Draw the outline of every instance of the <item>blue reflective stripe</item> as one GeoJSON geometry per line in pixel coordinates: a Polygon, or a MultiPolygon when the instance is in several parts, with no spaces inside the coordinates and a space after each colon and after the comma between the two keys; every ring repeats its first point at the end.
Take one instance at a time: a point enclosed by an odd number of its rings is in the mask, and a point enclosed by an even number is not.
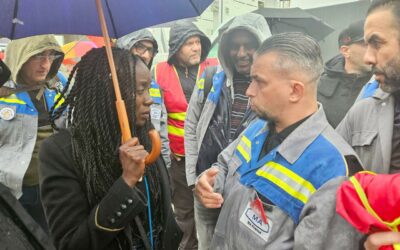
{"type": "Polygon", "coordinates": [[[150,85],[149,92],[152,99],[155,104],[160,104],[162,103],[161,90],[159,85],[153,80],[152,81],[150,85]]]}
{"type": "Polygon", "coordinates": [[[362,91],[363,93],[361,99],[364,99],[373,96],[378,88],[379,88],[379,84],[376,80],[372,80],[374,81],[368,83],[363,87],[362,91]]]}
{"type": "MultiPolygon", "coordinates": [[[[38,114],[37,110],[32,101],[28,93],[26,92],[20,92],[15,94],[16,98],[22,102],[18,103],[11,103],[4,101],[0,101],[0,104],[3,104],[8,106],[12,106],[16,107],[16,113],[18,114],[33,115],[38,115],[38,114]]],[[[44,92],[44,96],[48,110],[54,105],[56,99],[55,98],[57,94],[57,91],[53,90],[47,89],[44,92]]]]}
{"type": "Polygon", "coordinates": [[[215,74],[213,78],[213,85],[211,89],[209,95],[208,93],[207,99],[214,103],[217,103],[224,84],[225,77],[225,73],[222,71],[220,72],[215,74]]]}

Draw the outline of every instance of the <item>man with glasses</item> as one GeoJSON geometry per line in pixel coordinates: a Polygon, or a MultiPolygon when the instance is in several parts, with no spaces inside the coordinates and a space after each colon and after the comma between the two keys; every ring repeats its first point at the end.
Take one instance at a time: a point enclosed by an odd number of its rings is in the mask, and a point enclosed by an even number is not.
{"type": "Polygon", "coordinates": [[[210,49],[210,40],[193,24],[188,22],[180,21],[174,24],[170,31],[168,61],[157,64],[154,68],[154,80],[160,85],[168,115],[168,135],[170,143],[171,155],[171,166],[170,170],[172,189],[172,200],[177,222],[184,234],[180,245],[180,249],[197,249],[197,239],[194,221],[193,194],[186,181],[185,166],[184,133],[184,124],[187,106],[193,91],[196,82],[200,77],[205,67],[215,65],[215,60],[206,59],[208,53],[210,49]]]}
{"type": "MultiPolygon", "coordinates": [[[[117,47],[129,50],[135,55],[139,57],[145,62],[149,69],[151,68],[153,60],[156,55],[158,51],[158,46],[157,42],[154,37],[150,31],[146,29],[143,29],[138,31],[131,33],[118,39],[116,45],[117,47]]],[[[149,91],[151,96],[153,100],[153,104],[151,106],[151,121],[157,131],[159,131],[162,142],[162,150],[161,152],[166,165],[169,169],[171,162],[170,157],[170,153],[169,142],[167,132],[167,116],[166,109],[164,104],[163,97],[159,85],[154,81],[152,81],[149,91]]]]}
{"type": "Polygon", "coordinates": [[[143,29],[129,34],[122,37],[118,39],[116,45],[117,47],[129,50],[135,55],[139,56],[146,64],[150,68],[151,68],[153,60],[158,51],[158,46],[157,42],[151,32],[147,29],[143,29]]]}
{"type": "Polygon", "coordinates": [[[53,81],[50,85],[50,80],[55,77],[63,59],[64,55],[54,36],[46,35],[20,39],[10,42],[7,48],[5,62],[11,70],[11,79],[0,88],[0,182],[10,189],[11,193],[20,201],[30,215],[47,231],[47,226],[39,195],[39,179],[38,172],[39,164],[38,153],[42,141],[53,133],[49,120],[48,115],[62,87],[53,81]]]}
{"type": "MultiPolygon", "coordinates": [[[[236,17],[228,28],[222,33],[219,47],[218,56],[221,66],[207,68],[198,82],[190,101],[185,122],[186,177],[189,186],[194,185],[197,176],[216,162],[218,154],[242,132],[256,116],[250,109],[248,98],[245,94],[250,82],[250,69],[253,62],[253,54],[270,33],[268,25],[264,17],[254,13],[249,13],[242,16],[236,17]],[[212,85],[213,91],[209,92],[212,85]]],[[[210,214],[195,199],[195,217],[200,249],[208,249],[213,233],[216,220],[210,220],[210,214]],[[207,212],[206,217],[203,212],[207,212]]],[[[218,216],[219,211],[214,209],[214,217],[218,216]]]]}

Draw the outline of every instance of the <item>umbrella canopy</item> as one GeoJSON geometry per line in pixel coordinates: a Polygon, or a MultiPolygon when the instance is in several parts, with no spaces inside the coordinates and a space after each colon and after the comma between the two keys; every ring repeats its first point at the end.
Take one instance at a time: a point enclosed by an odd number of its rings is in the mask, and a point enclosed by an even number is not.
{"type": "MultiPolygon", "coordinates": [[[[276,34],[286,32],[301,32],[306,34],[312,37],[316,40],[319,41],[323,39],[332,32],[334,31],[334,28],[322,21],[317,17],[300,8],[262,8],[252,12],[262,15],[265,17],[270,28],[271,34],[276,34]]],[[[219,27],[217,37],[213,39],[213,44],[219,41],[219,39],[224,30],[227,29],[234,19],[234,17],[227,21],[219,27]]]]}
{"type": "Polygon", "coordinates": [[[300,8],[262,8],[253,12],[264,16],[268,23],[272,34],[295,31],[304,33],[312,37],[318,41],[323,39],[332,32],[334,31],[334,28],[329,25],[321,20],[317,17],[300,8]]]}
{"type": "MultiPolygon", "coordinates": [[[[0,0],[0,35],[13,39],[42,34],[74,34],[102,36],[95,0],[0,0]]],[[[104,9],[104,14],[110,37],[117,38],[137,30],[154,25],[174,20],[200,15],[208,6],[214,0],[133,0],[102,0],[102,4],[104,9]]]]}

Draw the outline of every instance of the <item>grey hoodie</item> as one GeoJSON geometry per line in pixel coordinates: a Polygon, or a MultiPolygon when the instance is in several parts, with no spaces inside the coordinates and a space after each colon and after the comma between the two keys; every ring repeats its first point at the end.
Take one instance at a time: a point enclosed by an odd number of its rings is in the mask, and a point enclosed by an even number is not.
{"type": "Polygon", "coordinates": [[[175,60],[174,56],[179,50],[188,38],[192,36],[196,36],[196,35],[200,37],[202,51],[201,54],[201,63],[205,60],[211,47],[211,43],[208,37],[200,30],[199,30],[197,26],[190,22],[186,21],[177,21],[174,25],[170,30],[169,37],[169,53],[167,62],[171,65],[171,64],[175,64],[175,60]]]}
{"type": "MultiPolygon", "coordinates": [[[[148,29],[143,29],[126,35],[118,39],[116,43],[116,46],[123,49],[129,50],[133,49],[132,48],[137,42],[142,41],[148,41],[152,42],[155,51],[157,52],[158,50],[158,44],[156,40],[152,34],[148,29]]],[[[150,62],[150,67],[151,67],[153,60],[153,58],[150,62]]]]}
{"type": "MultiPolygon", "coordinates": [[[[205,134],[208,129],[215,110],[217,106],[216,103],[208,101],[203,102],[203,98],[208,98],[203,95],[203,91],[196,85],[189,104],[185,124],[185,145],[186,167],[186,174],[188,185],[193,185],[196,178],[196,165],[198,158],[198,154],[205,134]]],[[[216,75],[223,73],[225,74],[224,82],[227,87],[230,88],[233,101],[234,89],[232,84],[234,68],[233,63],[231,62],[227,44],[229,41],[230,34],[236,30],[246,30],[252,33],[256,38],[260,44],[268,37],[271,35],[268,25],[264,17],[258,14],[253,13],[249,13],[241,16],[235,17],[227,29],[222,31],[221,36],[221,40],[218,52],[218,58],[221,64],[217,70],[216,75]]]]}
{"type": "Polygon", "coordinates": [[[246,30],[255,36],[259,44],[260,44],[267,38],[271,36],[271,32],[269,27],[264,17],[258,14],[254,13],[247,13],[247,14],[240,16],[234,18],[228,28],[221,31],[220,37],[221,37],[218,50],[218,57],[220,64],[226,75],[228,79],[227,86],[231,86],[233,75],[234,70],[234,66],[230,59],[229,50],[229,46],[227,46],[229,42],[230,34],[237,30],[246,30]]]}

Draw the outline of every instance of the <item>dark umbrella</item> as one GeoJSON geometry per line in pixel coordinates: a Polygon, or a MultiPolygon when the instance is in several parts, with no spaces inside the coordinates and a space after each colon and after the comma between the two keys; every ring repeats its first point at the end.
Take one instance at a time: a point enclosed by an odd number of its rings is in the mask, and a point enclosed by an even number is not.
{"type": "MultiPolygon", "coordinates": [[[[334,31],[334,28],[322,21],[317,17],[300,8],[264,8],[252,11],[265,17],[269,26],[271,34],[276,34],[286,32],[301,32],[306,34],[312,37],[318,41],[322,40],[324,38],[329,34],[334,31]]],[[[227,29],[234,19],[236,17],[233,17],[220,26],[218,30],[218,37],[213,43],[218,42],[223,31],[227,29]]]]}
{"type": "Polygon", "coordinates": [[[309,13],[305,10],[298,8],[262,8],[252,12],[262,15],[266,18],[272,34],[295,31],[304,33],[312,37],[318,41],[322,40],[334,30],[331,26],[321,20],[317,17],[309,13]]]}

